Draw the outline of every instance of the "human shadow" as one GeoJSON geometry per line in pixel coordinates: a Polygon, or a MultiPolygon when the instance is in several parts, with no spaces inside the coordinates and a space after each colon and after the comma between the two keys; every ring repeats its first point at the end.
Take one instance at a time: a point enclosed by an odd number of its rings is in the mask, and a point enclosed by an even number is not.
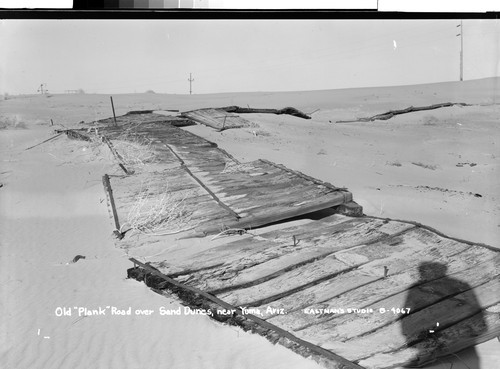
{"type": "Polygon", "coordinates": [[[459,357],[461,353],[451,353],[447,344],[440,331],[447,327],[438,322],[435,314],[431,314],[426,307],[444,301],[442,316],[451,314],[451,310],[447,313],[447,308],[452,309],[454,313],[458,311],[458,316],[465,318],[475,316],[474,324],[456,336],[455,340],[468,340],[473,343],[473,339],[485,331],[486,327],[482,310],[470,285],[462,281],[447,276],[447,266],[437,262],[424,262],[419,265],[419,281],[411,286],[406,299],[405,308],[410,308],[410,314],[401,320],[402,332],[406,340],[406,347],[415,349],[415,355],[402,367],[409,368],[421,367],[422,369],[438,362],[444,363],[459,362],[464,366],[456,366],[471,369],[480,369],[480,360],[475,349],[471,347],[466,350],[467,354],[464,358],[459,357]]]}

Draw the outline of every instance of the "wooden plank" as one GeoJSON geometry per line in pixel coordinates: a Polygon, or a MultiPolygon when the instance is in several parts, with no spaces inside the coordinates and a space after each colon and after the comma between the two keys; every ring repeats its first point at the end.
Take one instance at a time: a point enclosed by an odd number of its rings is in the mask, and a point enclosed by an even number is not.
{"type": "Polygon", "coordinates": [[[227,107],[221,108],[220,109],[228,112],[247,113],[260,113],[283,114],[287,114],[298,117],[306,119],[311,119],[310,116],[292,107],[288,107],[281,109],[257,108],[244,108],[237,106],[231,106],[227,107]]]}
{"type": "MultiPolygon", "coordinates": [[[[449,273],[455,273],[491,259],[492,255],[479,247],[471,247],[452,240],[445,240],[439,248],[426,247],[425,243],[418,243],[412,247],[408,243],[404,242],[394,246],[394,253],[389,260],[380,259],[371,261],[361,266],[358,271],[366,275],[379,276],[383,275],[383,267],[388,265],[389,271],[388,277],[329,300],[312,304],[305,307],[311,311],[324,308],[344,308],[364,308],[404,291],[415,283],[421,283],[440,277],[431,273],[423,281],[418,270],[419,265],[426,260],[438,262],[448,266],[449,273]],[[405,251],[413,249],[413,253],[405,251]]],[[[304,330],[304,335],[316,336],[319,330],[325,332],[323,324],[328,324],[334,332],[336,325],[335,319],[338,315],[328,315],[305,314],[301,311],[297,311],[285,316],[274,317],[273,323],[295,331],[304,330]]],[[[341,257],[342,252],[337,254],[337,258],[350,265],[355,265],[366,256],[349,256],[350,250],[341,257]]],[[[410,230],[402,236],[409,240],[414,240],[415,231],[423,230],[410,230]]],[[[382,250],[383,242],[379,245],[370,245],[369,248],[376,247],[372,250],[382,250]]],[[[353,249],[364,250],[363,246],[353,249]]],[[[432,243],[432,238],[428,238],[428,242],[432,243]]]]}
{"type": "Polygon", "coordinates": [[[103,183],[105,190],[112,212],[113,220],[114,218],[115,228],[114,233],[119,239],[123,238],[123,234],[121,233],[121,229],[117,212],[114,200],[113,193],[109,179],[109,177],[106,173],[103,177],[103,183]]]}
{"type": "MultiPolygon", "coordinates": [[[[344,355],[344,351],[338,346],[334,340],[323,341],[321,346],[351,360],[358,360],[370,357],[374,354],[397,350],[414,341],[418,341],[427,337],[430,329],[434,328],[438,321],[443,328],[448,327],[473,316],[481,311],[500,302],[500,278],[496,277],[492,280],[471,290],[462,293],[410,315],[404,317],[399,321],[382,328],[373,333],[351,340],[343,342],[351,347],[356,346],[359,350],[354,354],[344,355]],[[478,304],[473,303],[477,298],[478,304]]],[[[318,344],[316,340],[309,341],[318,344]]]]}
{"type": "Polygon", "coordinates": [[[359,361],[359,364],[368,369],[382,369],[398,367],[403,365],[414,367],[420,367],[436,360],[458,352],[468,347],[479,344],[500,336],[500,304],[497,304],[471,317],[449,327],[444,329],[436,330],[436,334],[430,334],[430,339],[419,342],[409,347],[405,347],[395,352],[380,353],[359,361]]]}
{"type": "MultiPolygon", "coordinates": [[[[219,269],[208,272],[204,272],[200,275],[193,275],[192,283],[214,293],[220,293],[224,290],[246,287],[264,282],[280,275],[303,264],[310,263],[311,268],[317,267],[312,262],[337,252],[367,241],[363,236],[362,228],[354,226],[353,222],[345,222],[336,225],[335,230],[337,237],[328,238],[323,235],[300,240],[299,244],[293,245],[292,238],[276,239],[274,245],[270,244],[268,248],[257,253],[242,255],[238,253],[240,259],[232,260],[219,269]],[[223,280],[215,279],[216,273],[224,276],[223,280]],[[211,273],[213,277],[207,274],[211,273]]],[[[365,230],[380,226],[380,223],[364,223],[365,230]]]]}
{"type": "Polygon", "coordinates": [[[65,131],[63,131],[59,133],[37,144],[29,147],[25,149],[25,151],[29,150],[42,144],[52,140],[58,137],[64,133],[68,133],[65,131]]]}
{"type": "MultiPolygon", "coordinates": [[[[300,235],[299,246],[301,249],[304,245],[304,241],[301,239],[311,235],[306,231],[302,230],[300,226],[293,226],[278,230],[267,232],[255,237],[250,235],[239,236],[238,240],[229,242],[223,245],[192,255],[189,260],[182,264],[169,267],[172,269],[161,269],[166,274],[176,273],[177,275],[193,273],[200,269],[205,269],[214,265],[219,265],[222,259],[228,265],[232,265],[237,262],[241,262],[242,259],[259,258],[259,263],[268,260],[268,255],[281,255],[285,253],[280,248],[284,247],[286,248],[293,244],[292,236],[296,234],[300,235]],[[183,272],[185,270],[190,272],[183,272]]],[[[311,233],[316,234],[324,228],[327,222],[330,233],[340,233],[343,228],[342,223],[351,223],[351,219],[347,217],[337,215],[333,215],[325,220],[323,220],[309,224],[307,228],[311,233]]],[[[369,221],[376,225],[382,222],[376,222],[369,221]]],[[[348,227],[353,227],[354,223],[347,226],[348,227]]]]}
{"type": "Polygon", "coordinates": [[[344,191],[346,191],[346,189],[337,187],[327,182],[321,181],[315,178],[305,175],[305,174],[298,171],[292,170],[280,164],[277,164],[264,159],[258,159],[262,162],[267,164],[271,166],[275,166],[284,170],[289,171],[313,183],[327,187],[333,190],[344,191]]]}
{"type": "MultiPolygon", "coordinates": [[[[237,219],[241,218],[240,217],[240,216],[225,204],[221,202],[219,198],[197,177],[189,170],[189,168],[184,165],[183,166],[183,167],[190,176],[196,181],[200,184],[200,186],[204,188],[216,202],[230,214],[236,218],[237,219]]],[[[183,164],[184,164],[183,160],[171,149],[172,153],[178,158],[182,165],[183,164]]],[[[171,147],[170,146],[166,144],[169,149],[171,147]]]]}
{"type": "MultiPolygon", "coordinates": [[[[244,238],[191,256],[189,262],[176,266],[176,273],[181,269],[194,270],[197,265],[203,269],[215,261],[225,260],[228,266],[234,265],[237,269],[246,260],[253,260],[262,263],[273,257],[311,247],[320,248],[326,247],[333,251],[366,243],[374,242],[379,239],[411,228],[414,226],[401,223],[390,225],[380,220],[357,218],[351,218],[335,214],[324,219],[304,225],[288,227],[264,233],[255,238],[244,238]],[[292,248],[294,235],[300,244],[292,248]]],[[[201,275],[200,280],[206,277],[201,275]]]]}
{"type": "MultiPolygon", "coordinates": [[[[263,313],[264,319],[269,319],[278,316],[278,312],[282,311],[287,315],[297,312],[301,315],[305,315],[304,308],[313,305],[317,305],[324,302],[351,291],[377,281],[384,278],[364,274],[358,270],[353,270],[339,275],[332,279],[320,283],[304,290],[297,292],[268,304],[258,306],[263,313]],[[272,309],[268,310],[269,306],[272,309]]],[[[334,314],[334,311],[323,311],[315,310],[314,314],[334,314]]],[[[282,320],[277,320],[276,324],[282,324],[282,320]]]]}
{"type": "Polygon", "coordinates": [[[366,306],[377,312],[381,309],[387,310],[387,313],[363,314],[346,314],[334,319],[334,329],[330,331],[338,340],[345,341],[369,333],[394,322],[401,318],[401,314],[394,314],[389,311],[390,307],[399,308],[410,308],[412,313],[416,312],[449,297],[479,286],[489,281],[494,275],[499,273],[498,268],[500,260],[500,254],[490,260],[486,261],[481,264],[460,272],[434,280],[422,283],[417,282],[404,291],[383,299],[373,304],[366,306]]]}
{"type": "Polygon", "coordinates": [[[251,320],[264,328],[272,330],[284,337],[330,360],[332,365],[332,369],[365,369],[339,356],[320,347],[311,344],[296,337],[290,333],[259,318],[252,314],[244,314],[242,310],[214,296],[203,291],[180,283],[145,264],[144,264],[132,258],[129,260],[146,270],[150,273],[163,279],[169,284],[202,297],[228,310],[234,310],[236,314],[251,320]]]}
{"type": "MultiPolygon", "coordinates": [[[[262,258],[269,254],[275,255],[280,253],[279,248],[283,247],[287,247],[293,243],[293,235],[298,235],[300,238],[299,242],[301,248],[304,244],[303,239],[317,235],[322,235],[326,238],[328,234],[342,233],[345,227],[340,223],[352,223],[351,219],[343,216],[333,215],[325,220],[310,223],[305,230],[298,226],[293,226],[260,234],[254,238],[249,236],[238,237],[238,240],[230,242],[224,245],[201,252],[192,256],[187,264],[176,266],[177,269],[194,269],[196,265],[203,267],[213,259],[218,261],[222,260],[226,260],[229,265],[242,259],[254,257],[262,258]],[[324,230],[326,222],[328,225],[328,231],[324,230]]],[[[373,222],[373,228],[379,223],[373,222]]],[[[346,227],[355,227],[354,223],[346,227]]],[[[261,262],[267,260],[261,258],[261,262]]]]}
{"type": "MultiPolygon", "coordinates": [[[[303,328],[301,327],[294,329],[295,333],[302,338],[318,343],[332,341],[341,342],[336,331],[338,316],[337,314],[329,319],[321,319],[321,316],[316,316],[316,321],[314,320],[315,316],[304,314],[302,315],[313,319],[309,319],[310,323],[303,328]]],[[[373,291],[372,304],[381,300],[377,292],[385,293],[381,286],[392,288],[399,276],[386,279],[372,283],[372,284],[360,289],[366,291],[353,291],[347,294],[351,296],[351,303],[344,303],[347,299],[343,297],[329,302],[322,307],[339,308],[361,308],[369,306],[363,299],[363,294],[366,295],[373,291]],[[361,296],[361,299],[356,299],[357,296],[361,296]]],[[[286,325],[276,317],[268,321],[280,326],[285,329],[288,329],[286,325]]],[[[419,283],[418,276],[413,283],[419,283]]],[[[401,292],[405,290],[398,286],[401,292]]],[[[402,307],[406,306],[395,306],[395,308],[402,307]]],[[[392,306],[386,308],[390,309],[392,306]]]]}
{"type": "MultiPolygon", "coordinates": [[[[250,212],[250,214],[228,225],[229,227],[246,228],[252,228],[276,222],[281,220],[293,218],[302,215],[329,208],[351,200],[346,197],[345,193],[336,193],[334,198],[333,196],[327,201],[306,206],[298,206],[294,208],[287,208],[277,209],[276,213],[266,214],[265,212],[261,213],[261,216],[253,216],[250,212]]],[[[198,231],[207,234],[213,234],[218,230],[214,227],[209,226],[198,228],[198,231]]],[[[270,208],[268,209],[272,210],[274,209],[270,208]]]]}
{"type": "Polygon", "coordinates": [[[296,268],[268,281],[234,291],[220,294],[219,297],[233,304],[244,306],[256,306],[265,304],[304,289],[313,285],[334,277],[342,272],[346,272],[357,266],[349,266],[342,262],[337,260],[333,254],[314,262],[314,266],[310,263],[296,268]]]}
{"type": "Polygon", "coordinates": [[[186,117],[200,123],[216,129],[220,131],[227,129],[234,128],[238,128],[245,127],[250,125],[249,121],[231,113],[229,113],[221,109],[215,109],[209,108],[207,109],[200,109],[192,111],[182,113],[182,116],[186,117]]]}

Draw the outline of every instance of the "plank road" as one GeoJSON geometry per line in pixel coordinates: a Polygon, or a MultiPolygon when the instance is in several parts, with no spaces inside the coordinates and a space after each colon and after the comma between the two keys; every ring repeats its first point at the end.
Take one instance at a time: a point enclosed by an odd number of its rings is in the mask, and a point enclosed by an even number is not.
{"type": "MultiPolygon", "coordinates": [[[[369,266],[369,262],[357,269],[361,273],[376,276],[382,276],[384,264],[390,268],[388,277],[333,298],[306,306],[307,309],[335,308],[364,308],[384,299],[407,290],[412,284],[425,282],[441,276],[430,273],[423,279],[419,272],[419,265],[425,261],[432,261],[448,265],[448,273],[453,273],[461,271],[475,265],[491,260],[492,254],[480,247],[472,247],[449,240],[445,240],[439,249],[426,248],[424,244],[420,244],[420,248],[412,255],[406,254],[407,244],[403,243],[395,246],[402,250],[400,257],[396,257],[398,253],[396,248],[391,263],[384,259],[372,261],[381,265],[376,269],[369,266]]],[[[312,336],[321,335],[323,331],[329,336],[334,335],[336,324],[335,319],[338,315],[326,315],[304,314],[300,310],[284,316],[278,316],[271,319],[274,323],[295,331],[304,330],[303,334],[312,336]],[[331,330],[326,332],[326,322],[331,330]]],[[[406,234],[411,236],[411,230],[406,234]]],[[[352,258],[355,263],[357,258],[352,258]]],[[[347,262],[346,258],[342,259],[347,262]]]]}

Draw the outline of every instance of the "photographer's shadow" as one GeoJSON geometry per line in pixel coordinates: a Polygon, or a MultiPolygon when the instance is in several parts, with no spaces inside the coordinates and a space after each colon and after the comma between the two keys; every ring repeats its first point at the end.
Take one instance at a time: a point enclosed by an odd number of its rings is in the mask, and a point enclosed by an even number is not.
{"type": "MultiPolygon", "coordinates": [[[[425,318],[420,322],[418,322],[418,332],[416,332],[415,322],[412,323],[409,319],[402,319],[402,332],[406,339],[406,347],[423,347],[417,344],[423,340],[434,340],[436,344],[433,352],[428,349],[420,349],[415,354],[412,360],[402,367],[408,368],[442,368],[447,367],[451,364],[456,368],[481,369],[479,357],[474,347],[470,347],[456,354],[438,358],[442,349],[442,343],[439,342],[439,331],[442,327],[435,321],[426,321],[425,318]],[[421,363],[430,361],[430,364],[422,366],[421,363]]],[[[467,300],[468,310],[480,312],[481,308],[469,285],[462,281],[447,276],[447,266],[441,263],[433,262],[424,262],[419,265],[420,280],[411,286],[404,307],[414,308],[422,298],[422,294],[417,292],[417,288],[429,292],[434,293],[441,298],[456,295],[468,290],[469,294],[467,300]]],[[[481,312],[481,317],[478,324],[484,330],[486,326],[481,312]]]]}

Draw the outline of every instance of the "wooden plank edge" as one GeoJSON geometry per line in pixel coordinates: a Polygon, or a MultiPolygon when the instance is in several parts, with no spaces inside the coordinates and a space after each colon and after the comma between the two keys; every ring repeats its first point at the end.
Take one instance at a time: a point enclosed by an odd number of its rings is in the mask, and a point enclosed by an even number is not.
{"type": "MultiPolygon", "coordinates": [[[[437,335],[432,338],[437,345],[431,354],[421,354],[412,360],[391,364],[382,368],[387,369],[394,369],[403,367],[418,368],[426,366],[451,356],[469,347],[477,345],[488,341],[497,337],[500,341],[500,324],[480,334],[476,335],[472,334],[464,340],[458,341],[451,345],[446,345],[441,342],[458,329],[457,327],[467,322],[473,322],[478,319],[482,320],[484,319],[491,320],[495,319],[495,313],[489,312],[485,309],[479,313],[462,320],[442,331],[437,331],[437,335]],[[445,336],[442,332],[446,332],[445,336]]],[[[369,361],[379,356],[394,354],[400,353],[408,349],[408,346],[404,346],[398,349],[380,353],[356,360],[357,363],[365,363],[370,365],[369,361]]],[[[426,340],[421,340],[416,344],[422,344],[426,340]]],[[[498,304],[492,306],[499,306],[498,304]]]]}
{"type": "Polygon", "coordinates": [[[242,217],[238,214],[220,200],[215,193],[210,190],[198,177],[194,175],[187,165],[185,164],[183,159],[170,147],[170,145],[165,143],[165,145],[179,161],[186,172],[214,199],[219,205],[233,216],[238,220],[242,217]]]}
{"type": "Polygon", "coordinates": [[[449,236],[438,230],[434,228],[415,221],[387,218],[380,217],[368,215],[363,215],[363,218],[376,219],[381,220],[394,221],[413,225],[420,228],[427,230],[436,234],[441,237],[456,241],[457,242],[464,243],[471,246],[478,246],[483,247],[492,251],[500,252],[500,248],[498,248],[482,243],[478,243],[471,241],[465,240],[460,238],[449,236]]]}
{"type": "MultiPolygon", "coordinates": [[[[61,132],[43,141],[35,145],[29,147],[25,149],[25,151],[29,150],[42,144],[52,140],[58,137],[64,133],[65,132],[61,132]]],[[[58,132],[57,129],[56,132],[58,132]]]]}
{"type": "MultiPolygon", "coordinates": [[[[68,129],[64,130],[56,130],[56,132],[60,132],[64,133],[70,138],[77,139],[85,141],[91,141],[90,137],[77,131],[76,129],[68,129]]],[[[83,132],[83,129],[79,129],[82,130],[83,132]]]]}
{"type": "Polygon", "coordinates": [[[114,221],[115,225],[115,229],[113,232],[118,239],[123,239],[124,235],[125,234],[120,231],[121,226],[120,228],[119,220],[115,204],[112,190],[108,174],[103,175],[103,183],[106,195],[111,208],[112,214],[114,221]]]}
{"type": "Polygon", "coordinates": [[[233,306],[216,297],[196,288],[187,286],[170,278],[149,265],[140,262],[133,258],[128,259],[134,263],[134,267],[127,270],[128,277],[131,277],[139,281],[144,280],[149,287],[155,288],[154,283],[162,289],[169,285],[171,290],[179,295],[182,300],[197,307],[206,307],[212,309],[208,301],[227,310],[234,311],[233,315],[226,317],[220,316],[216,313],[209,316],[219,321],[238,325],[246,330],[251,330],[267,338],[274,343],[279,343],[284,346],[303,356],[308,357],[330,368],[337,369],[366,369],[332,352],[294,336],[289,332],[251,314],[245,314],[241,308],[233,306]],[[150,278],[148,283],[148,274],[155,276],[164,281],[163,282],[155,281],[150,278]],[[141,275],[141,271],[137,265],[148,272],[141,275]]]}
{"type": "Polygon", "coordinates": [[[285,166],[281,164],[274,163],[265,159],[259,159],[259,162],[260,161],[267,164],[281,169],[288,172],[296,175],[299,177],[314,183],[318,185],[322,185],[334,191],[343,191],[348,192],[347,188],[343,188],[337,187],[328,182],[325,182],[315,178],[307,175],[301,172],[288,168],[285,166]]]}
{"type": "MultiPolygon", "coordinates": [[[[223,224],[228,228],[253,229],[271,224],[277,222],[282,221],[296,217],[305,215],[340,205],[352,201],[352,194],[349,192],[338,192],[343,195],[332,200],[318,204],[303,207],[291,208],[291,210],[281,212],[275,215],[264,217],[257,217],[249,216],[238,219],[231,223],[223,224]]],[[[205,237],[205,236],[220,232],[220,224],[212,225],[200,229],[188,237],[205,237]]]]}
{"type": "Polygon", "coordinates": [[[125,167],[124,163],[123,158],[117,151],[114,147],[109,138],[103,135],[102,137],[102,141],[105,142],[113,155],[117,160],[120,167],[125,173],[125,174],[130,175],[134,173],[134,171],[130,171],[125,167]]]}

